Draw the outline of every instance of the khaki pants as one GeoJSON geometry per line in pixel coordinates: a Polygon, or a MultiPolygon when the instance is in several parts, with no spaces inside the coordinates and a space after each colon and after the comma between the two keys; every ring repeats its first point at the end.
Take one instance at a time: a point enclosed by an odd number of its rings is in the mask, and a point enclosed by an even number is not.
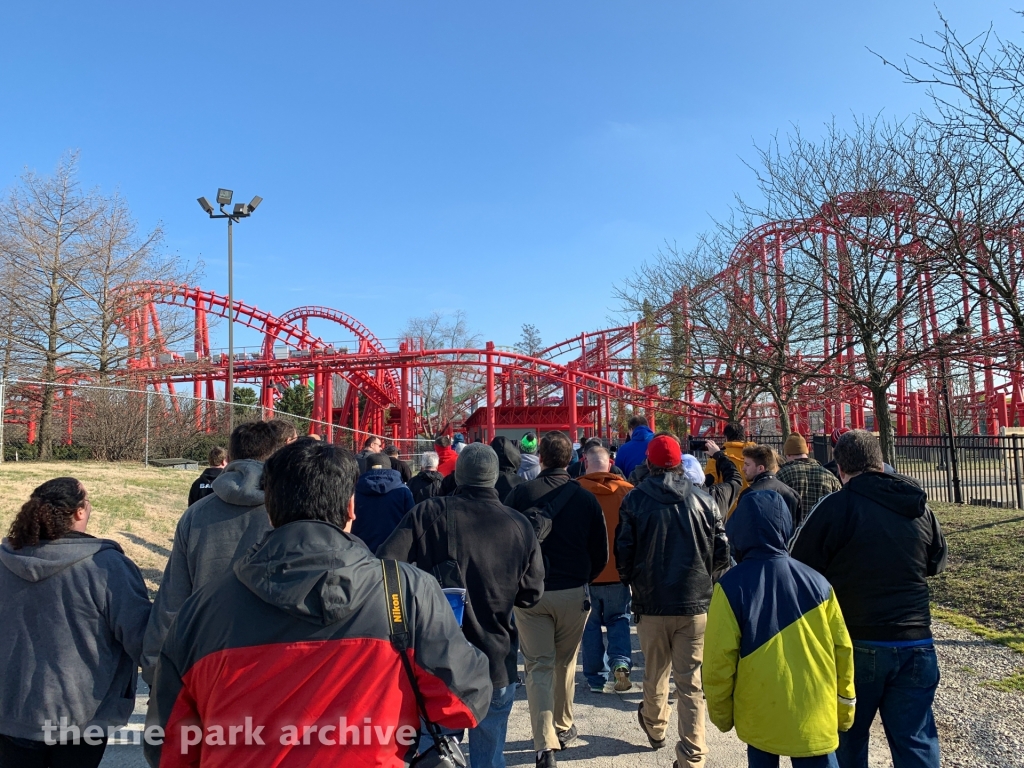
{"type": "Polygon", "coordinates": [[[693,616],[672,616],[642,615],[637,625],[637,632],[645,662],[643,693],[643,717],[652,737],[658,739],[666,738],[670,716],[670,706],[668,702],[669,673],[673,672],[677,690],[678,741],[675,750],[679,768],[704,766],[707,753],[705,726],[705,702],[703,697],[701,671],[706,620],[706,614],[693,616]]]}
{"type": "Polygon", "coordinates": [[[534,744],[536,751],[561,748],[556,733],[569,730],[573,723],[573,702],[577,654],[589,612],[583,610],[586,589],[582,587],[555,591],[546,591],[537,605],[530,609],[514,608],[521,648],[525,660],[526,686],[534,744]]]}

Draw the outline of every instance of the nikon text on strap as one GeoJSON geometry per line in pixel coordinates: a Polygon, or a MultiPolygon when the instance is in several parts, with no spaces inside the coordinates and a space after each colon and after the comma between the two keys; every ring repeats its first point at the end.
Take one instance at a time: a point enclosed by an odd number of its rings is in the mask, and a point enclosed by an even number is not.
{"type": "MultiPolygon", "coordinates": [[[[382,560],[382,568],[387,612],[390,628],[390,639],[400,658],[412,688],[421,720],[424,722],[433,741],[436,755],[432,755],[432,764],[439,766],[466,766],[466,760],[457,744],[443,734],[439,726],[428,717],[425,703],[407,652],[412,647],[410,630],[404,602],[404,591],[402,586],[400,566],[397,560],[382,560]]],[[[416,765],[419,761],[418,757],[411,765],[416,765]]]]}

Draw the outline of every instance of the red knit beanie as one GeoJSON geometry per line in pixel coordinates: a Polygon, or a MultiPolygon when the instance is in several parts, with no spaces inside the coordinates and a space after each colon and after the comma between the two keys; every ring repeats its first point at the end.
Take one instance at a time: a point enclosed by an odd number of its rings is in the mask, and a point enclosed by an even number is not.
{"type": "Polygon", "coordinates": [[[845,427],[841,427],[833,430],[830,436],[830,441],[833,448],[837,445],[839,438],[844,434],[851,430],[845,427]]]}
{"type": "Polygon", "coordinates": [[[679,465],[682,460],[682,453],[679,443],[671,437],[663,435],[655,437],[648,443],[647,452],[647,461],[653,466],[667,469],[679,465]]]}

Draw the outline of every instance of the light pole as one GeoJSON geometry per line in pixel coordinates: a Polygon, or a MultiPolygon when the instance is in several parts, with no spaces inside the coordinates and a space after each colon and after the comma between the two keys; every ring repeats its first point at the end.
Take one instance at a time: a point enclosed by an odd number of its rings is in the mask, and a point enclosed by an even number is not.
{"type": "Polygon", "coordinates": [[[940,337],[939,360],[940,372],[940,391],[943,401],[945,419],[948,434],[953,491],[953,501],[957,504],[963,504],[963,499],[955,430],[951,408],[951,400],[949,388],[949,376],[946,357],[945,343],[960,337],[969,336],[971,330],[962,316],[958,316],[956,320],[956,328],[940,337]]]}
{"type": "Polygon", "coordinates": [[[229,433],[233,431],[234,352],[233,343],[233,327],[235,316],[233,301],[233,247],[232,242],[233,224],[250,216],[262,201],[261,196],[255,196],[249,204],[237,203],[231,212],[225,211],[225,206],[232,204],[233,190],[219,188],[215,197],[221,214],[216,214],[213,207],[205,197],[197,198],[199,204],[211,219],[227,219],[228,227],[228,321],[228,365],[226,389],[229,419],[229,433]]]}

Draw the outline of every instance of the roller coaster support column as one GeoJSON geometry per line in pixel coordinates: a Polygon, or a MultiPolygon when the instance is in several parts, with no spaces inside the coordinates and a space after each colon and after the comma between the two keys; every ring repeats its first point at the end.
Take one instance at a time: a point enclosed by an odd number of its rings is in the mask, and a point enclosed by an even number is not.
{"type": "MultiPolygon", "coordinates": [[[[400,419],[400,436],[403,440],[411,438],[410,429],[410,410],[409,406],[410,388],[410,373],[408,365],[404,364],[401,366],[400,419]]],[[[399,351],[403,353],[407,351],[407,344],[403,341],[399,347],[399,351]]]]}
{"type": "Polygon", "coordinates": [[[322,399],[323,387],[322,380],[323,374],[320,366],[317,366],[313,378],[314,384],[312,400],[311,418],[308,429],[308,434],[315,434],[318,430],[318,426],[316,422],[322,420],[322,399]]]}
{"type": "Polygon", "coordinates": [[[571,442],[577,442],[578,436],[577,388],[574,363],[570,362],[567,367],[566,374],[566,401],[568,405],[570,436],[571,442]]]}
{"type": "Polygon", "coordinates": [[[325,421],[327,422],[326,431],[324,438],[326,443],[333,443],[333,372],[329,370],[324,372],[323,388],[324,390],[324,403],[325,421]]]}
{"type": "MultiPolygon", "coordinates": [[[[654,407],[653,398],[647,397],[644,404],[649,427],[653,431],[657,431],[656,426],[656,414],[654,407]]],[[[658,385],[653,384],[643,389],[647,394],[657,396],[659,393],[658,385]]]]}
{"type": "Polygon", "coordinates": [[[485,347],[488,353],[486,357],[486,401],[487,433],[485,441],[489,443],[496,435],[495,398],[496,400],[495,385],[494,358],[492,352],[495,347],[494,342],[488,341],[485,347]]]}

